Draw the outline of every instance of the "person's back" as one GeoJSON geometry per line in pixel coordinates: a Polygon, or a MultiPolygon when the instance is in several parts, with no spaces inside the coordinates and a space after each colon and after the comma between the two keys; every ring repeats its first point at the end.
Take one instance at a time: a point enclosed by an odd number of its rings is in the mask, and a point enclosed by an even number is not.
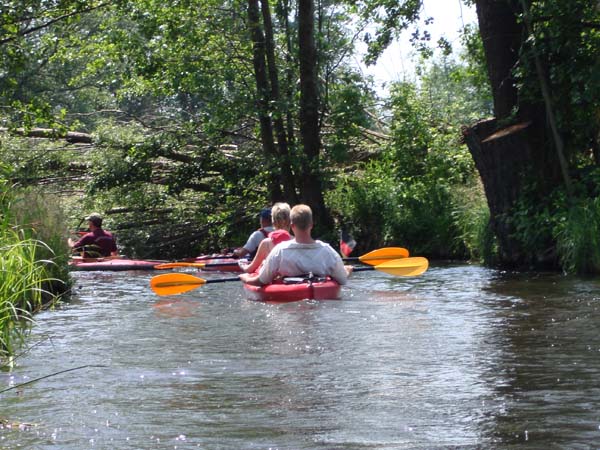
{"type": "Polygon", "coordinates": [[[88,233],[80,238],[78,247],[84,248],[84,257],[107,257],[112,255],[116,250],[116,246],[114,236],[109,232],[102,229],[96,229],[88,233]]]}
{"type": "Polygon", "coordinates": [[[267,284],[277,277],[291,277],[311,274],[322,277],[330,276],[342,284],[346,284],[347,273],[339,256],[330,245],[318,240],[311,243],[300,243],[293,239],[275,246],[267,258],[259,274],[259,278],[262,284],[267,284]]]}
{"type": "Polygon", "coordinates": [[[78,241],[74,242],[69,239],[69,244],[73,249],[82,251],[82,256],[86,258],[92,258],[113,256],[117,256],[117,250],[116,241],[113,235],[109,232],[102,229],[102,217],[97,214],[93,214],[85,218],[88,220],[90,231],[81,237],[78,241]]]}
{"type": "Polygon", "coordinates": [[[265,207],[259,214],[260,228],[252,233],[245,244],[241,247],[237,248],[233,251],[233,255],[238,258],[245,257],[251,259],[255,256],[260,243],[267,238],[270,232],[274,231],[272,224],[271,213],[271,209],[265,207]]]}

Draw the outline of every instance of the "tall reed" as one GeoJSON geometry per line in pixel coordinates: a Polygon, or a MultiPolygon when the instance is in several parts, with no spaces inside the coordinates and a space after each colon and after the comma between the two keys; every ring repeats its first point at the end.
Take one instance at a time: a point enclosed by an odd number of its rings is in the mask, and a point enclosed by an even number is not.
{"type": "Polygon", "coordinates": [[[33,315],[46,303],[55,299],[69,287],[69,279],[66,262],[67,250],[62,236],[64,227],[60,227],[49,218],[58,214],[50,201],[41,194],[30,191],[20,191],[16,189],[6,189],[8,183],[0,177],[0,188],[4,188],[0,194],[0,356],[8,356],[14,353],[23,340],[32,322],[33,315]]]}
{"type": "Polygon", "coordinates": [[[589,198],[580,201],[569,209],[564,220],[557,221],[554,232],[557,243],[557,249],[563,271],[571,273],[600,273],[600,198],[589,198]]]}
{"type": "Polygon", "coordinates": [[[453,222],[458,232],[456,239],[465,249],[466,255],[469,259],[474,261],[490,263],[494,253],[491,231],[489,227],[490,213],[482,187],[479,182],[471,186],[456,187],[452,195],[452,213],[453,222]]]}
{"type": "Polygon", "coordinates": [[[20,343],[29,327],[33,314],[41,308],[43,295],[43,283],[50,281],[44,261],[37,259],[36,255],[40,246],[45,246],[41,242],[30,239],[20,240],[19,232],[10,229],[1,231],[0,238],[0,308],[0,353],[6,354],[12,354],[20,343]]]}

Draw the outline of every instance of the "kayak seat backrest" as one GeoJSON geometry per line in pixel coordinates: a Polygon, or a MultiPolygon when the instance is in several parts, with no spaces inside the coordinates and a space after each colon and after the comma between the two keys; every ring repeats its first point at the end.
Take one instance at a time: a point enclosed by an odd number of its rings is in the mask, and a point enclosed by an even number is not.
{"type": "Polygon", "coordinates": [[[303,275],[295,277],[283,277],[283,284],[298,284],[310,282],[311,283],[328,281],[328,277],[320,277],[309,274],[307,275],[303,275]]]}

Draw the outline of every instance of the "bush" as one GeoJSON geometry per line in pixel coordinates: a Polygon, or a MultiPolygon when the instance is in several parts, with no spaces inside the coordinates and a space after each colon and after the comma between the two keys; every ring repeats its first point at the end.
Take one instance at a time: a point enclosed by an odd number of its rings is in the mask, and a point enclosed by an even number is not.
{"type": "Polygon", "coordinates": [[[581,199],[566,212],[557,222],[553,229],[557,244],[557,250],[562,268],[565,272],[574,273],[600,273],[600,198],[591,198],[581,199]]]}
{"type": "Polygon", "coordinates": [[[489,252],[490,245],[487,239],[489,212],[480,187],[446,183],[441,180],[425,176],[402,180],[395,178],[387,162],[373,161],[352,173],[339,177],[336,188],[327,193],[326,201],[340,225],[345,227],[358,243],[356,250],[357,254],[385,246],[400,246],[409,248],[411,254],[419,254],[442,258],[460,258],[473,257],[479,259],[489,252]]]}

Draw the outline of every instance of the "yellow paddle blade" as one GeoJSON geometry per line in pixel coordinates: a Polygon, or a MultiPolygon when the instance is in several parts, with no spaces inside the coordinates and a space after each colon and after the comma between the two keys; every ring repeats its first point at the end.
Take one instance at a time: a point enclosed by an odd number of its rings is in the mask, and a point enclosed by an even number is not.
{"type": "Polygon", "coordinates": [[[375,266],[392,260],[409,257],[409,252],[407,249],[398,247],[389,247],[385,248],[377,249],[363,255],[358,258],[360,262],[371,265],[375,266]]]}
{"type": "Polygon", "coordinates": [[[172,273],[168,274],[164,274],[153,277],[150,282],[151,289],[157,294],[162,296],[167,295],[173,295],[178,294],[192,290],[201,285],[205,284],[207,280],[187,274],[181,273],[172,273]]]}
{"type": "Polygon", "coordinates": [[[427,259],[423,257],[409,257],[385,262],[374,267],[374,269],[396,276],[418,276],[427,270],[429,264],[427,259]]]}
{"type": "Polygon", "coordinates": [[[206,264],[204,263],[179,262],[173,262],[171,263],[165,263],[154,266],[155,269],[168,269],[180,267],[187,267],[204,268],[206,264]]]}

